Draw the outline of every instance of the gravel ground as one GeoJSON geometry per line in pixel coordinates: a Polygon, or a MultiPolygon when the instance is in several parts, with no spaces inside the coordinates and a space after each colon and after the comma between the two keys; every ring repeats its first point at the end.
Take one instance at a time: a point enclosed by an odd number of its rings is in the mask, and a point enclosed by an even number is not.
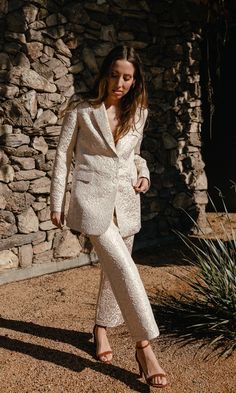
{"type": "MultiPolygon", "coordinates": [[[[0,307],[0,393],[68,393],[147,392],[155,390],[136,378],[137,368],[134,358],[134,345],[124,325],[108,331],[114,354],[113,364],[107,365],[97,362],[94,358],[94,348],[91,337],[99,278],[99,265],[83,267],[1,286],[0,291],[1,302],[0,307]]],[[[175,393],[236,393],[236,353],[224,360],[203,360],[203,352],[199,348],[200,343],[192,343],[182,347],[162,332],[161,337],[153,341],[153,347],[163,367],[168,374],[169,386],[163,391],[175,393]]],[[[186,289],[173,274],[183,274],[183,267],[180,262],[179,250],[172,247],[155,249],[150,254],[144,251],[136,253],[134,257],[145,285],[149,297],[154,308],[161,294],[182,292],[186,289]]],[[[189,274],[194,274],[193,268],[189,268],[189,274]]],[[[157,321],[162,316],[156,315],[157,321]]]]}

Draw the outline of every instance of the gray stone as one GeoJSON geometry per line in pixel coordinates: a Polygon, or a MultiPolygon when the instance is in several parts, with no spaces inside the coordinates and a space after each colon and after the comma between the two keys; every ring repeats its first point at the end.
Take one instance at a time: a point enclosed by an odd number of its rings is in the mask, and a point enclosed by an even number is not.
{"type": "Polygon", "coordinates": [[[7,183],[13,181],[14,177],[14,170],[12,166],[8,164],[4,165],[3,164],[0,168],[0,181],[7,183]]]}
{"type": "Polygon", "coordinates": [[[46,237],[46,232],[44,231],[38,231],[37,234],[38,234],[36,238],[34,240],[33,238],[32,244],[35,245],[39,244],[40,243],[45,241],[46,237]]]}
{"type": "Polygon", "coordinates": [[[38,117],[34,123],[34,126],[37,128],[43,127],[46,125],[52,125],[56,124],[57,120],[57,116],[49,109],[44,111],[43,112],[39,117],[38,117]]]}
{"type": "Polygon", "coordinates": [[[9,123],[15,126],[24,127],[32,127],[33,125],[32,119],[22,103],[20,99],[16,98],[15,100],[9,100],[7,101],[2,105],[5,111],[5,117],[9,123]]]}
{"type": "Polygon", "coordinates": [[[82,62],[77,62],[79,63],[74,64],[69,67],[69,72],[73,73],[71,74],[76,74],[82,72],[84,68],[84,66],[82,62]]]}
{"type": "Polygon", "coordinates": [[[70,58],[60,54],[61,53],[57,53],[55,54],[56,58],[57,58],[65,65],[68,67],[70,67],[71,63],[70,58]]]}
{"type": "Polygon", "coordinates": [[[52,126],[50,127],[46,127],[45,132],[46,130],[45,134],[49,136],[59,136],[61,131],[61,126],[52,126]]]}
{"type": "Polygon", "coordinates": [[[6,143],[8,147],[18,147],[18,146],[27,144],[31,141],[30,140],[29,136],[28,136],[24,134],[19,133],[15,134],[7,134],[5,137],[5,143],[6,143]]]}
{"type": "Polygon", "coordinates": [[[33,260],[33,264],[44,263],[51,262],[53,258],[53,251],[51,250],[47,250],[49,251],[46,251],[42,253],[35,255],[34,254],[33,260]]]}
{"type": "Polygon", "coordinates": [[[59,13],[57,14],[52,14],[50,15],[46,18],[46,22],[47,26],[56,26],[60,24],[64,24],[68,21],[67,20],[64,15],[63,15],[59,13]]]}
{"type": "Polygon", "coordinates": [[[30,207],[35,198],[33,196],[27,192],[24,192],[24,194],[17,192],[12,192],[12,190],[10,196],[9,194],[7,200],[6,209],[14,213],[20,213],[23,211],[24,211],[30,207]]]}
{"type": "Polygon", "coordinates": [[[176,194],[173,200],[173,205],[176,209],[180,209],[180,208],[185,210],[193,204],[193,198],[192,196],[185,193],[186,192],[182,192],[177,194],[176,194]]]}
{"type": "Polygon", "coordinates": [[[5,209],[6,205],[6,200],[4,196],[0,194],[0,209],[5,209]]]}
{"type": "Polygon", "coordinates": [[[33,90],[30,91],[24,94],[20,97],[22,102],[24,103],[25,107],[28,111],[30,114],[32,119],[34,119],[37,113],[37,95],[35,91],[33,90]]]}
{"type": "Polygon", "coordinates": [[[207,178],[205,172],[204,172],[197,174],[196,178],[195,176],[191,185],[192,189],[193,188],[196,190],[207,190],[208,183],[207,178]]]}
{"type": "Polygon", "coordinates": [[[96,60],[94,53],[94,51],[89,48],[84,48],[83,53],[83,60],[86,65],[92,73],[97,74],[98,72],[98,68],[96,60]]]}
{"type": "Polygon", "coordinates": [[[63,55],[64,56],[71,58],[72,56],[72,54],[70,50],[63,41],[62,39],[58,39],[56,42],[56,46],[57,52],[63,55]]]}
{"type": "Polygon", "coordinates": [[[54,48],[51,47],[46,45],[45,47],[44,45],[44,52],[49,58],[53,57],[55,52],[54,48]]]}
{"type": "Polygon", "coordinates": [[[54,74],[53,75],[53,70],[49,68],[47,64],[42,64],[42,63],[38,61],[34,61],[36,62],[32,63],[32,68],[40,75],[45,78],[50,82],[53,82],[53,78],[54,74]]]}
{"type": "Polygon", "coordinates": [[[38,12],[38,8],[32,4],[31,4],[23,7],[23,12],[25,19],[26,20],[28,24],[33,23],[36,19],[38,12]]]}
{"type": "Polygon", "coordinates": [[[0,128],[0,136],[12,134],[13,127],[11,126],[13,125],[6,124],[2,125],[1,123],[0,128]]]}
{"type": "Polygon", "coordinates": [[[45,208],[46,207],[46,203],[44,202],[34,202],[33,204],[32,202],[32,206],[34,210],[35,211],[39,211],[45,208]]]}
{"type": "Polygon", "coordinates": [[[0,210],[0,238],[3,238],[8,237],[13,235],[17,232],[17,228],[15,224],[15,218],[13,213],[9,211],[0,210]]]}
{"type": "MultiPolygon", "coordinates": [[[[34,61],[39,58],[42,54],[43,48],[43,44],[41,42],[33,41],[26,44],[27,49],[27,53],[30,59],[34,61]]],[[[34,86],[29,86],[32,87],[34,86]]]]}
{"type": "Polygon", "coordinates": [[[46,158],[48,161],[52,160],[52,162],[55,158],[56,152],[56,150],[48,150],[47,155],[46,153],[46,158]]]}
{"type": "Polygon", "coordinates": [[[6,53],[2,52],[1,54],[0,52],[0,70],[8,70],[12,68],[12,64],[11,63],[10,58],[6,53]]]}
{"type": "Polygon", "coordinates": [[[29,24],[29,28],[35,30],[41,30],[45,28],[46,26],[46,25],[42,20],[40,21],[41,20],[36,20],[36,21],[29,24]]]}
{"type": "Polygon", "coordinates": [[[35,160],[33,158],[29,157],[18,157],[12,156],[11,159],[14,162],[18,164],[21,169],[25,169],[27,170],[34,169],[35,167],[35,160]]]}
{"type": "Polygon", "coordinates": [[[103,41],[107,41],[114,42],[116,41],[116,32],[113,25],[108,25],[106,26],[102,26],[101,29],[101,34],[100,36],[103,41]]]}
{"type": "Polygon", "coordinates": [[[60,94],[56,93],[51,93],[53,94],[47,93],[43,94],[37,94],[37,100],[40,107],[44,109],[48,109],[53,107],[58,104],[62,102],[63,99],[62,98],[60,94]]]}
{"type": "Polygon", "coordinates": [[[26,55],[22,52],[21,52],[17,54],[14,59],[14,65],[18,67],[20,67],[26,69],[30,69],[30,62],[26,55]]]}
{"type": "Polygon", "coordinates": [[[73,257],[78,256],[82,248],[76,235],[73,235],[70,231],[66,230],[67,231],[62,231],[61,233],[56,235],[57,238],[57,235],[60,239],[57,246],[54,250],[54,257],[73,257]]]}
{"type": "Polygon", "coordinates": [[[60,229],[55,229],[47,231],[47,240],[49,241],[53,240],[55,235],[61,231],[60,229]]]}
{"type": "Polygon", "coordinates": [[[46,174],[42,171],[35,169],[31,169],[33,170],[22,170],[18,172],[17,171],[15,176],[16,180],[31,180],[41,178],[45,176],[46,174]]]}
{"type": "Polygon", "coordinates": [[[6,269],[17,268],[18,266],[18,258],[12,251],[8,250],[3,250],[5,251],[0,251],[0,271],[2,271],[6,269]]]}
{"type": "MultiPolygon", "coordinates": [[[[40,136],[42,137],[35,137],[33,141],[33,146],[36,150],[41,151],[44,155],[46,154],[48,150],[48,146],[44,138],[44,137],[40,136]]],[[[45,117],[46,119],[46,116],[45,117]]]]}
{"type": "Polygon", "coordinates": [[[58,67],[53,70],[54,74],[56,79],[58,79],[62,77],[68,73],[68,68],[64,65],[59,67],[58,67]]]}
{"type": "Polygon", "coordinates": [[[194,199],[197,204],[206,205],[207,205],[208,202],[208,198],[207,193],[206,191],[195,191],[194,194],[194,199]]]}
{"type": "Polygon", "coordinates": [[[173,149],[177,147],[177,142],[175,138],[173,136],[166,132],[165,131],[162,135],[162,137],[165,149],[173,149]]]}
{"type": "Polygon", "coordinates": [[[32,265],[33,255],[33,249],[31,244],[26,244],[28,245],[24,245],[19,248],[19,266],[23,268],[26,267],[28,267],[32,265]]]}
{"type": "Polygon", "coordinates": [[[24,192],[28,190],[29,186],[29,181],[19,181],[15,182],[11,182],[9,185],[9,187],[12,191],[17,192],[24,192]]]}
{"type": "Polygon", "coordinates": [[[26,43],[26,39],[25,34],[21,33],[6,32],[5,35],[6,40],[11,41],[18,41],[20,43],[24,44],[26,43]]]}
{"type": "Polygon", "coordinates": [[[28,234],[29,233],[33,232],[37,232],[39,228],[39,224],[38,219],[32,207],[29,207],[27,210],[22,213],[18,215],[17,220],[18,218],[18,229],[20,233],[28,234]]]}
{"type": "Polygon", "coordinates": [[[34,194],[49,194],[50,192],[50,186],[51,182],[49,178],[45,177],[43,178],[37,179],[32,181],[30,185],[29,192],[31,192],[34,194]]]}
{"type": "Polygon", "coordinates": [[[37,154],[37,151],[31,147],[30,147],[26,145],[22,145],[15,149],[16,148],[10,148],[6,147],[5,149],[8,154],[13,155],[17,157],[31,157],[37,154]]]}
{"type": "Polygon", "coordinates": [[[13,83],[28,87],[37,91],[53,93],[56,91],[56,86],[53,84],[49,82],[43,77],[38,74],[38,73],[31,69],[26,72],[25,72],[24,68],[20,67],[15,67],[15,68],[11,73],[9,77],[11,78],[12,82],[13,83]]]}
{"type": "Polygon", "coordinates": [[[134,40],[134,34],[132,32],[126,31],[119,31],[118,34],[118,39],[121,41],[129,41],[134,40]]]}
{"type": "Polygon", "coordinates": [[[36,254],[40,254],[51,249],[52,247],[52,241],[48,241],[40,243],[37,245],[33,246],[33,253],[36,254]]]}
{"type": "Polygon", "coordinates": [[[42,231],[46,231],[56,228],[55,225],[52,224],[51,220],[47,220],[49,221],[44,221],[39,224],[39,226],[42,231]]]}
{"type": "MultiPolygon", "coordinates": [[[[27,32],[27,41],[33,42],[35,43],[39,43],[43,44],[43,36],[41,32],[42,31],[32,29],[30,28],[27,32]]],[[[32,48],[31,49],[32,51],[32,48]]]]}
{"type": "MultiPolygon", "coordinates": [[[[1,239],[0,246],[0,250],[10,249],[11,248],[16,246],[20,246],[26,244],[28,244],[35,241],[41,236],[41,232],[37,232],[35,233],[28,234],[26,235],[20,234],[16,234],[12,236],[5,239],[1,239]]],[[[44,235],[46,236],[45,232],[44,235]]]]}
{"type": "Polygon", "coordinates": [[[61,78],[55,81],[55,83],[58,88],[60,92],[63,92],[67,90],[72,84],[73,86],[73,76],[71,75],[66,75],[61,78]]]}
{"type": "Polygon", "coordinates": [[[38,216],[39,221],[41,222],[50,220],[50,207],[48,206],[42,210],[39,211],[38,216]]]}
{"type": "Polygon", "coordinates": [[[47,36],[48,36],[53,39],[57,39],[62,38],[65,34],[65,27],[62,25],[61,25],[54,27],[50,27],[43,31],[43,33],[47,36]]]}
{"type": "Polygon", "coordinates": [[[0,95],[5,97],[6,98],[12,98],[16,97],[19,93],[19,88],[16,86],[9,86],[5,84],[3,85],[0,84],[0,95]]]}

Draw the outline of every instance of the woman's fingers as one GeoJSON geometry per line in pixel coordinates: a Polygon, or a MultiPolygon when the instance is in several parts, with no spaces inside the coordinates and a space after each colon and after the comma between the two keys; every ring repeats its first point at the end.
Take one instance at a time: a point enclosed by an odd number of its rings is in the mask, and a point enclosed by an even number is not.
{"type": "Polygon", "coordinates": [[[148,179],[144,177],[140,177],[137,181],[135,185],[133,186],[136,192],[141,192],[145,193],[148,189],[149,187],[149,183],[148,179]]]}
{"type": "Polygon", "coordinates": [[[51,220],[54,225],[59,228],[62,228],[62,226],[64,223],[64,213],[62,212],[51,212],[51,220]]]}

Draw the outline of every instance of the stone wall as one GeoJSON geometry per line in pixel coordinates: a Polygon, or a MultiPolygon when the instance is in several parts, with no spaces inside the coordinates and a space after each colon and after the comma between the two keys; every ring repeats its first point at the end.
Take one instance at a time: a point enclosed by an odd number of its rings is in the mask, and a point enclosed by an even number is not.
{"type": "MultiPolygon", "coordinates": [[[[33,268],[38,265],[45,266],[55,262],[77,257],[90,252],[90,244],[65,228],[59,231],[51,224],[49,214],[49,194],[51,171],[62,120],[59,115],[61,109],[73,93],[87,91],[91,86],[103,58],[115,44],[124,43],[134,46],[143,60],[149,94],[149,119],[141,153],[147,160],[151,172],[152,188],[142,197],[143,229],[137,239],[154,242],[162,236],[169,236],[174,227],[183,230],[190,226],[184,209],[200,223],[204,230],[207,181],[201,154],[201,96],[199,66],[200,58],[201,27],[205,20],[205,8],[190,1],[160,1],[92,0],[82,1],[38,0],[30,1],[16,0],[12,1],[2,0],[0,6],[0,145],[0,269],[33,268]]],[[[66,195],[69,201],[70,184],[66,195]]]]}

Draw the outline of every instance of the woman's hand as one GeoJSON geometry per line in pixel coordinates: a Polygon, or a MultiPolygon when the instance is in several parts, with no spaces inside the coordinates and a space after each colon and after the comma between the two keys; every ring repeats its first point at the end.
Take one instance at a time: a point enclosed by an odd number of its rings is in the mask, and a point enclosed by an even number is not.
{"type": "Polygon", "coordinates": [[[148,191],[149,187],[149,180],[145,177],[141,177],[139,178],[138,178],[137,182],[133,186],[135,190],[135,191],[140,193],[140,192],[144,193],[148,191]]]}
{"type": "Polygon", "coordinates": [[[53,224],[57,227],[61,229],[64,223],[64,212],[51,212],[51,220],[53,224]]]}

